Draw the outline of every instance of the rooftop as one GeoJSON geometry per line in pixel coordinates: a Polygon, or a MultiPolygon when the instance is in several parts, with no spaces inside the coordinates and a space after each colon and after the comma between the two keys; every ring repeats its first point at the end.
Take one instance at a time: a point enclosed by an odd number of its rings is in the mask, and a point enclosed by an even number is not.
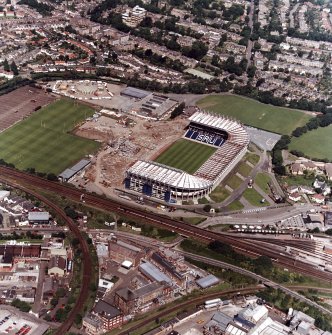
{"type": "Polygon", "coordinates": [[[172,168],[155,162],[149,161],[138,161],[128,169],[128,173],[141,176],[153,180],[153,181],[163,183],[179,189],[187,189],[198,190],[207,188],[212,186],[212,182],[205,180],[205,179],[193,176],[178,169],[172,168]]]}
{"type": "Polygon", "coordinates": [[[116,308],[105,301],[103,300],[99,300],[96,304],[94,308],[94,312],[98,314],[103,317],[108,318],[106,319],[111,319],[117,316],[121,315],[121,311],[116,308]]]}

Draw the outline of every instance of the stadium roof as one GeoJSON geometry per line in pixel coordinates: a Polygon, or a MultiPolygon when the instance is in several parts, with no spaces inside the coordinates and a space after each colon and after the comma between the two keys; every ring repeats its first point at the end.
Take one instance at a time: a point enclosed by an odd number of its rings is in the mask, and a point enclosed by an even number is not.
{"type": "Polygon", "coordinates": [[[217,115],[202,111],[198,111],[192,115],[189,119],[192,122],[213,128],[225,131],[230,135],[229,141],[238,144],[246,145],[249,141],[249,137],[243,125],[236,121],[225,117],[221,115],[217,115]]]}
{"type": "Polygon", "coordinates": [[[161,183],[169,185],[171,187],[182,189],[196,190],[205,189],[213,185],[211,181],[206,180],[202,178],[196,177],[177,169],[168,167],[164,165],[155,162],[147,161],[137,161],[133,166],[128,169],[128,173],[138,175],[152,181],[161,183]]]}

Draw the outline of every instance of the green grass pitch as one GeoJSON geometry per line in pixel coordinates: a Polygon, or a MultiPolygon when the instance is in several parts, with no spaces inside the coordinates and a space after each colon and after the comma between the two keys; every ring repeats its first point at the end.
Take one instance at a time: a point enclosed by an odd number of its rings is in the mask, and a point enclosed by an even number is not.
{"type": "Polygon", "coordinates": [[[261,103],[251,99],[233,95],[210,95],[198,101],[197,104],[199,107],[208,111],[214,112],[233,117],[245,124],[276,133],[283,134],[289,134],[296,128],[305,124],[312,116],[299,111],[286,108],[277,107],[261,103]]]}
{"type": "Polygon", "coordinates": [[[320,128],[310,131],[297,138],[293,137],[289,146],[289,150],[296,150],[301,151],[308,156],[312,158],[321,159],[325,159],[332,160],[332,125],[320,128]]]}
{"type": "Polygon", "coordinates": [[[13,164],[19,169],[35,168],[39,172],[53,173],[58,174],[71,165],[75,163],[87,154],[95,152],[99,148],[100,144],[92,140],[81,138],[69,133],[77,124],[94,113],[93,109],[87,106],[68,99],[61,99],[41,109],[33,114],[28,118],[18,123],[0,134],[0,157],[7,162],[13,164]]]}
{"type": "Polygon", "coordinates": [[[216,148],[210,146],[195,142],[183,139],[179,139],[165,151],[155,159],[156,162],[172,167],[180,169],[191,174],[197,171],[200,166],[216,151],[216,148]]]}

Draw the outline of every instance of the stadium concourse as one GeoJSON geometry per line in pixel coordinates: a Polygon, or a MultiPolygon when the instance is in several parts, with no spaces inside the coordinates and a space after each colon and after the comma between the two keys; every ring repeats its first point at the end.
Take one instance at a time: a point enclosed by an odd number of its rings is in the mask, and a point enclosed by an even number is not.
{"type": "Polygon", "coordinates": [[[198,111],[189,118],[190,123],[183,137],[187,140],[199,142],[208,146],[218,147],[217,149],[198,169],[193,175],[191,175],[181,170],[177,169],[158,163],[150,161],[136,161],[126,172],[125,187],[132,190],[173,203],[182,201],[195,200],[203,197],[207,195],[223,180],[242,158],[246,152],[249,141],[249,136],[242,124],[236,121],[221,115],[213,114],[202,111],[198,111]]]}

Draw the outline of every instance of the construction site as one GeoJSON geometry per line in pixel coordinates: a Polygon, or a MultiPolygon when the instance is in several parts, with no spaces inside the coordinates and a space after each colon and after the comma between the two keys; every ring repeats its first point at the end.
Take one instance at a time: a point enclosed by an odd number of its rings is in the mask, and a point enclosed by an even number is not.
{"type": "Polygon", "coordinates": [[[71,181],[78,186],[94,191],[98,191],[108,194],[112,191],[110,188],[122,187],[125,172],[137,159],[150,160],[156,157],[176,140],[183,135],[183,130],[187,125],[188,121],[184,118],[178,118],[172,121],[155,121],[147,120],[134,116],[105,110],[101,110],[98,117],[86,122],[74,132],[76,135],[99,141],[103,143],[103,147],[95,158],[93,159],[89,168],[79,175],[78,175],[71,181]],[[172,132],[170,134],[170,128],[172,128],[172,132]]]}

